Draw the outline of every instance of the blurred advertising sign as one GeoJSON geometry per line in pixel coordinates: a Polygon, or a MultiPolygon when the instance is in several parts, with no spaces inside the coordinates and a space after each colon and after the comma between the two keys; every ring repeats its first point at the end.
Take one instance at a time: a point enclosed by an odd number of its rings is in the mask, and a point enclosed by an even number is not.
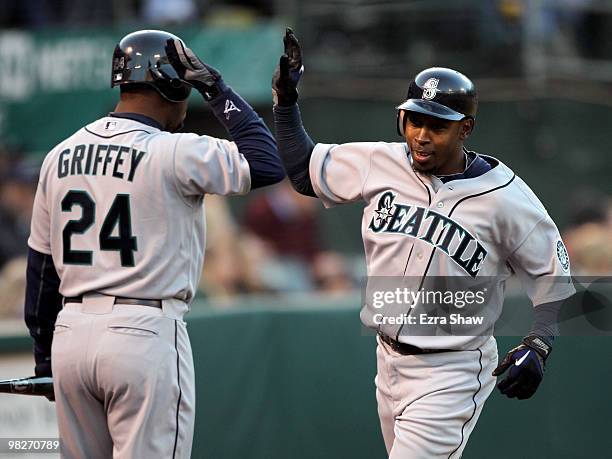
{"type": "MultiPolygon", "coordinates": [[[[39,31],[8,30],[0,33],[0,144],[15,145],[27,151],[46,152],[58,142],[81,127],[112,110],[118,97],[118,89],[110,89],[111,59],[115,44],[132,29],[81,29],[67,30],[51,29],[39,31]]],[[[168,29],[181,37],[202,59],[220,70],[225,80],[252,104],[269,103],[271,99],[270,84],[272,73],[282,49],[282,29],[272,24],[256,24],[242,27],[182,27],[178,30],[168,29]]],[[[201,98],[193,95],[193,102],[202,103],[201,98]]]]}

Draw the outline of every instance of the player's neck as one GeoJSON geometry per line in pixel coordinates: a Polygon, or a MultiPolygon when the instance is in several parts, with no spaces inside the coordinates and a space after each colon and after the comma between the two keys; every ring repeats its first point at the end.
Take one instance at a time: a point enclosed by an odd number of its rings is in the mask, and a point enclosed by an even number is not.
{"type": "Polygon", "coordinates": [[[467,166],[467,160],[465,152],[462,146],[460,150],[449,159],[440,170],[436,171],[436,175],[450,175],[459,174],[464,172],[467,166]]]}
{"type": "Polygon", "coordinates": [[[168,119],[163,110],[149,103],[143,103],[137,100],[120,100],[117,105],[114,111],[117,113],[137,113],[148,117],[154,120],[164,127],[168,125],[168,119]]]}

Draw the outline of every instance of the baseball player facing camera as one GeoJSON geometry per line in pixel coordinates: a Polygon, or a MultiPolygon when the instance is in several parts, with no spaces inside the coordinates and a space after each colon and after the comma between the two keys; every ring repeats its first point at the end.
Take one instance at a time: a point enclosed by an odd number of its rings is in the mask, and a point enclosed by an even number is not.
{"type": "MultiPolygon", "coordinates": [[[[369,277],[417,280],[415,292],[428,281],[444,276],[459,279],[486,279],[491,288],[485,308],[493,317],[500,316],[505,279],[518,274],[533,304],[536,319],[528,336],[497,365],[497,346],[491,333],[478,336],[443,333],[422,334],[412,321],[386,320],[385,309],[377,309],[366,302],[360,315],[363,323],[378,333],[376,392],[381,428],[390,459],[460,458],[485,402],[495,386],[495,376],[506,375],[497,386],[508,397],[522,399],[532,397],[542,379],[545,362],[551,351],[553,338],[558,332],[555,321],[562,302],[575,292],[570,280],[569,260],[555,224],[530,188],[497,158],[467,150],[464,146],[474,127],[477,110],[477,94],[474,84],[460,72],[445,68],[429,68],[416,75],[409,87],[406,100],[397,107],[397,128],[403,142],[360,142],[337,145],[313,142],[304,129],[298,105],[297,84],[303,72],[301,47],[292,31],[287,29],[284,39],[285,51],[272,79],[276,138],[285,169],[298,193],[319,198],[326,207],[359,201],[364,202],[362,233],[369,277]]],[[[415,314],[413,305],[404,307],[402,318],[415,314]]]]}
{"type": "Polygon", "coordinates": [[[205,240],[204,201],[205,194],[238,195],[283,180],[284,173],[272,135],[253,109],[224,82],[219,72],[203,62],[177,37],[164,31],[146,30],[127,34],[116,47],[112,61],[112,86],[119,86],[121,96],[114,112],[84,127],[49,151],[42,166],[34,206],[29,243],[25,319],[34,341],[35,375],[53,375],[62,458],[190,458],[195,414],[194,368],[189,339],[183,318],[194,295],[202,268],[205,240]],[[201,93],[234,141],[187,133],[175,133],[183,124],[192,87],[201,93]]]}

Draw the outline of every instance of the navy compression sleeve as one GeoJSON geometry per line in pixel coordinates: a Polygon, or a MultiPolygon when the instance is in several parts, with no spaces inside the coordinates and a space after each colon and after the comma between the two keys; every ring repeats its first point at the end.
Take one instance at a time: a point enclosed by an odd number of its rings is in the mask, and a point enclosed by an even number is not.
{"type": "Polygon", "coordinates": [[[291,106],[274,106],[274,115],[275,133],[280,155],[286,171],[295,190],[301,194],[309,196],[316,197],[310,178],[309,171],[309,166],[311,155],[315,145],[304,129],[298,105],[295,104],[291,106]]]}
{"type": "Polygon", "coordinates": [[[250,105],[229,87],[226,87],[221,94],[210,101],[210,105],[215,115],[228,131],[236,144],[240,153],[244,155],[249,165],[251,177],[251,189],[258,188],[280,182],[285,175],[274,138],[262,119],[257,114],[250,105]]]}
{"type": "Polygon", "coordinates": [[[62,297],[59,292],[60,281],[51,256],[41,253],[29,248],[28,253],[26,276],[25,311],[25,322],[34,341],[34,353],[37,376],[51,375],[50,357],[54,326],[58,314],[62,307],[62,297]]]}
{"type": "Polygon", "coordinates": [[[541,304],[534,307],[534,317],[532,326],[529,335],[536,335],[545,338],[548,345],[552,345],[555,336],[559,336],[559,316],[565,300],[541,304]]]}

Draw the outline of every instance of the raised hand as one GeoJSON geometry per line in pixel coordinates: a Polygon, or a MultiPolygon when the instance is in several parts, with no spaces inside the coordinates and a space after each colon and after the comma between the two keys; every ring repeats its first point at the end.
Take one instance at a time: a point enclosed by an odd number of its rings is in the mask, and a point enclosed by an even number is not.
{"type": "Polygon", "coordinates": [[[280,58],[279,63],[275,70],[272,81],[273,97],[275,105],[288,106],[295,104],[298,98],[297,86],[304,69],[302,61],[302,54],[300,45],[291,28],[288,27],[283,38],[284,46],[284,53],[280,58]]]}

